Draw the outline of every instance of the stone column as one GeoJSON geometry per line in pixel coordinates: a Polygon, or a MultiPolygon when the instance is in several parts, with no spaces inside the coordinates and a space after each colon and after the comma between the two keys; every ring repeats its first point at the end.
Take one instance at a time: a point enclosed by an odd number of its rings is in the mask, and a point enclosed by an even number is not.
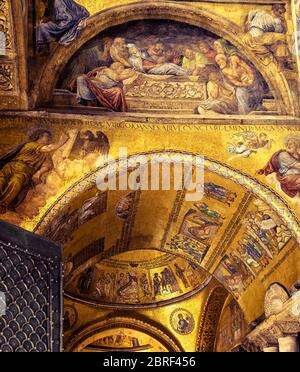
{"type": "Polygon", "coordinates": [[[263,348],[263,352],[268,353],[274,353],[279,352],[279,347],[277,346],[270,346],[263,348]]]}
{"type": "Polygon", "coordinates": [[[278,339],[279,345],[279,351],[282,352],[299,352],[299,350],[297,336],[285,336],[287,337],[282,337],[278,339]]]}

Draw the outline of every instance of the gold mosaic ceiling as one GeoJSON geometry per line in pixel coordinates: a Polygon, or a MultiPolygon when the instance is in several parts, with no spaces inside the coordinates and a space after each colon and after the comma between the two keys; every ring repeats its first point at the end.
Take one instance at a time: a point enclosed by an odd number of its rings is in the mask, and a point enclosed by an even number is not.
{"type": "Polygon", "coordinates": [[[156,304],[168,304],[186,298],[205,287],[213,274],[238,300],[246,290],[260,284],[258,278],[262,277],[263,271],[284,252],[296,246],[292,234],[276,213],[261,200],[232,180],[223,177],[206,169],[205,176],[205,195],[199,202],[186,201],[186,191],[169,190],[149,191],[113,191],[99,192],[96,187],[86,182],[75,186],[81,188],[81,192],[72,190],[55,204],[44,217],[38,227],[37,232],[65,246],[66,268],[66,290],[70,298],[103,307],[125,306],[150,307],[156,304]],[[68,261],[72,262],[72,266],[68,270],[68,261]]]}
{"type": "Polygon", "coordinates": [[[211,276],[202,269],[193,263],[182,258],[152,250],[137,250],[118,255],[113,258],[101,261],[93,267],[90,288],[87,288],[85,280],[88,276],[85,272],[74,279],[68,284],[65,290],[68,297],[90,302],[94,305],[100,305],[110,307],[115,307],[119,309],[123,307],[151,307],[159,305],[166,305],[176,301],[181,301],[193,295],[202,289],[210,282],[211,276]]]}

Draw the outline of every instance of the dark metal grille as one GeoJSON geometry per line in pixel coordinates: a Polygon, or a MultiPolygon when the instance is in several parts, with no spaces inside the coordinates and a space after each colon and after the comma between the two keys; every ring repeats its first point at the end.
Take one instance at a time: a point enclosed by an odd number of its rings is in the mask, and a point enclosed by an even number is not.
{"type": "Polygon", "coordinates": [[[3,317],[0,313],[0,352],[41,352],[60,351],[61,342],[61,262],[60,249],[44,239],[25,232],[8,224],[4,232],[3,227],[3,221],[0,225],[0,290],[4,295],[6,307],[3,317]],[[15,232],[12,239],[11,232],[15,232]],[[15,244],[17,240],[19,244],[15,244]]]}

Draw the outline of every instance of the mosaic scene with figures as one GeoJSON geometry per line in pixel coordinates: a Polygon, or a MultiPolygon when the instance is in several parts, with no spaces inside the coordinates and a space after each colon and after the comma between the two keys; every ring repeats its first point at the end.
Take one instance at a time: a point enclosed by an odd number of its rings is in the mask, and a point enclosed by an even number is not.
{"type": "Polygon", "coordinates": [[[268,111],[263,105],[264,98],[267,103],[272,97],[266,82],[251,63],[243,56],[241,52],[226,40],[199,28],[168,21],[140,21],[107,31],[99,35],[80,50],[71,60],[61,75],[56,92],[56,100],[70,98],[70,92],[80,105],[105,106],[104,98],[109,99],[109,109],[116,111],[147,109],[150,101],[151,108],[176,110],[176,105],[187,112],[203,114],[214,112],[220,114],[249,114],[255,111],[268,111]],[[100,89],[110,89],[110,97],[101,97],[96,91],[100,89]]]}

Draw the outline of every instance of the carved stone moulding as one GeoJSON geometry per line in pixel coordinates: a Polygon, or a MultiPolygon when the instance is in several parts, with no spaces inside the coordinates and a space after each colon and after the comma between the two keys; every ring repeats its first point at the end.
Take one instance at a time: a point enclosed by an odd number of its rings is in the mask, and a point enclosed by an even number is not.
{"type": "Polygon", "coordinates": [[[14,63],[6,62],[2,62],[4,63],[0,63],[0,109],[5,110],[15,107],[17,108],[19,105],[19,98],[17,86],[16,81],[16,68],[14,63]]]}
{"type": "Polygon", "coordinates": [[[159,81],[153,80],[150,78],[142,77],[139,79],[141,84],[127,87],[126,92],[126,96],[129,109],[133,111],[138,110],[175,110],[181,112],[187,112],[189,113],[194,111],[200,101],[207,99],[206,84],[197,82],[192,82],[185,78],[175,78],[170,82],[171,78],[165,81],[159,81]]]}
{"type": "Polygon", "coordinates": [[[288,335],[293,335],[297,336],[297,335],[300,331],[300,322],[298,321],[287,321],[285,322],[283,321],[279,323],[278,326],[281,330],[283,334],[288,335]]]}
{"type": "MultiPolygon", "coordinates": [[[[12,50],[13,47],[12,44],[11,21],[11,17],[10,2],[7,0],[0,0],[0,33],[4,34],[5,42],[5,49],[8,51],[12,50]]],[[[1,50],[1,46],[0,44],[0,48],[1,50]]]]}
{"type": "Polygon", "coordinates": [[[0,110],[6,110],[14,108],[19,108],[20,103],[20,99],[19,90],[17,84],[16,70],[16,66],[14,62],[0,62],[0,110]]]}
{"type": "Polygon", "coordinates": [[[192,114],[199,103],[199,100],[190,100],[158,99],[150,99],[132,98],[128,98],[127,103],[129,110],[133,112],[137,111],[150,112],[154,110],[158,110],[163,113],[170,110],[179,114],[192,114]]]}
{"type": "Polygon", "coordinates": [[[296,337],[300,330],[300,314],[296,305],[298,305],[300,296],[296,293],[291,299],[289,295],[283,287],[276,283],[274,283],[267,291],[265,299],[265,308],[267,319],[260,324],[247,336],[247,340],[251,343],[263,349],[274,345],[278,345],[278,340],[287,336],[296,337]]]}
{"type": "Polygon", "coordinates": [[[192,82],[187,79],[183,79],[177,78],[176,81],[160,81],[148,79],[144,77],[143,79],[140,79],[140,85],[135,85],[131,87],[127,88],[126,97],[146,98],[169,99],[194,99],[203,100],[207,98],[206,88],[206,84],[197,82],[192,82]]]}
{"type": "MultiPolygon", "coordinates": [[[[182,98],[178,99],[170,97],[166,98],[138,96],[134,96],[126,92],[126,100],[128,107],[131,112],[138,112],[142,111],[143,113],[152,112],[153,110],[158,111],[163,113],[172,110],[172,112],[176,112],[178,114],[192,114],[196,108],[199,104],[200,99],[188,98],[182,98]]],[[[55,90],[53,96],[52,106],[54,107],[69,106],[82,109],[82,106],[79,106],[76,100],[76,95],[62,90],[55,90]]],[[[97,107],[96,109],[100,111],[102,109],[97,107]]]]}
{"type": "Polygon", "coordinates": [[[267,291],[264,304],[266,318],[272,315],[278,314],[283,310],[284,304],[289,299],[289,295],[285,289],[280,285],[276,283],[273,283],[267,291]]]}
{"type": "Polygon", "coordinates": [[[18,107],[19,103],[19,98],[17,86],[16,81],[16,68],[14,63],[8,62],[0,63],[0,109],[5,110],[9,109],[13,107],[18,107]]]}
{"type": "Polygon", "coordinates": [[[273,324],[269,325],[271,326],[266,325],[263,329],[258,332],[254,331],[248,335],[247,339],[250,343],[250,344],[254,345],[260,349],[262,350],[265,348],[277,345],[278,343],[277,339],[283,336],[283,334],[281,330],[277,325],[273,324]]]}
{"type": "Polygon", "coordinates": [[[0,63],[0,94],[5,94],[9,93],[14,92],[16,88],[16,84],[15,80],[16,76],[15,75],[15,67],[13,63],[0,63]]]}

